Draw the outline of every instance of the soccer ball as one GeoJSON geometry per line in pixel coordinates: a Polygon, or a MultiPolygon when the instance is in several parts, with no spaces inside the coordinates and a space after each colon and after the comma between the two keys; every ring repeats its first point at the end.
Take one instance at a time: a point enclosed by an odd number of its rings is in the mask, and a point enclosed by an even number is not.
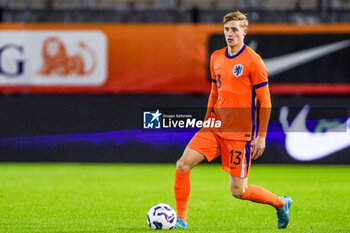
{"type": "Polygon", "coordinates": [[[147,218],[148,225],[149,225],[151,229],[172,229],[174,226],[176,222],[177,217],[176,212],[170,205],[162,203],[155,205],[148,211],[147,218]]]}

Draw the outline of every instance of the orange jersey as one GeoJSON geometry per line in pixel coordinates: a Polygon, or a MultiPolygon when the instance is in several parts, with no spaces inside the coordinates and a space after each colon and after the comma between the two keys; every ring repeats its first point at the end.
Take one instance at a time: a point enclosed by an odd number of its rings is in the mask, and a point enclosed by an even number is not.
{"type": "MultiPolygon", "coordinates": [[[[268,82],[267,71],[261,57],[245,44],[240,51],[235,56],[230,56],[227,52],[227,47],[216,51],[211,56],[210,65],[210,69],[212,81],[212,88],[211,95],[217,96],[215,104],[209,101],[208,107],[213,109],[208,116],[222,121],[222,126],[219,130],[215,130],[218,136],[226,139],[235,140],[240,140],[249,141],[254,139],[259,131],[256,118],[257,88],[265,90],[259,92],[259,97],[262,107],[266,107],[270,108],[271,104],[268,89],[268,82]]],[[[263,132],[259,132],[259,135],[265,136],[268,120],[260,118],[265,124],[263,132]]],[[[269,118],[269,112],[262,117],[269,118]]]]}

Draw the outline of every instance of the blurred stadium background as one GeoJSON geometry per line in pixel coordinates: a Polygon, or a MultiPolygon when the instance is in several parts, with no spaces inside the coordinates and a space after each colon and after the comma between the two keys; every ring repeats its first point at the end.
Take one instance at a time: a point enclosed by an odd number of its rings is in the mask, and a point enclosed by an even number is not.
{"type": "Polygon", "coordinates": [[[225,46],[221,22],[223,14],[238,9],[248,14],[250,25],[246,43],[257,51],[263,58],[269,71],[273,108],[265,155],[256,163],[287,163],[350,164],[350,152],[350,1],[345,0],[120,0],[1,0],[0,5],[1,30],[0,35],[0,123],[0,161],[44,162],[175,162],[196,130],[143,130],[143,109],[195,114],[199,118],[203,117],[210,87],[208,68],[209,55],[214,50],[225,46]]]}
{"type": "Polygon", "coordinates": [[[139,23],[216,23],[221,22],[222,15],[233,9],[239,9],[242,11],[247,12],[251,23],[290,23],[305,24],[349,22],[350,1],[346,0],[235,0],[1,0],[2,15],[1,16],[3,22],[53,22],[78,23],[92,22],[107,23],[128,23],[132,22],[139,23]]]}

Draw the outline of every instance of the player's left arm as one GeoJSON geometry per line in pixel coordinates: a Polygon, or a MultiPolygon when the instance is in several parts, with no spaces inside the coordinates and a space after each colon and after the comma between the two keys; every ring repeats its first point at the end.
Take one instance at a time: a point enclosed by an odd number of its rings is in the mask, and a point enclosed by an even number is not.
{"type": "Polygon", "coordinates": [[[253,148],[252,152],[253,152],[252,158],[255,159],[259,158],[263,153],[265,149],[266,145],[266,137],[267,129],[271,111],[271,101],[270,96],[269,87],[270,86],[266,85],[264,86],[259,88],[255,90],[257,96],[260,102],[259,119],[259,130],[258,135],[255,140],[253,144],[253,148]]]}
{"type": "Polygon", "coordinates": [[[252,153],[252,158],[255,159],[259,158],[263,153],[265,149],[266,145],[266,137],[267,129],[271,111],[271,101],[269,89],[267,71],[265,66],[260,56],[257,56],[253,63],[253,71],[251,74],[253,83],[253,87],[257,97],[260,103],[259,118],[259,130],[258,135],[255,140],[253,144],[252,153]]]}

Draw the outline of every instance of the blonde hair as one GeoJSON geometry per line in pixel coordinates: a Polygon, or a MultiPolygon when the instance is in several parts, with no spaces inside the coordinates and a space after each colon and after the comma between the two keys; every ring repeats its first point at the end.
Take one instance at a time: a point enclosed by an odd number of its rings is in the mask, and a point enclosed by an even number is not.
{"type": "Polygon", "coordinates": [[[243,28],[247,28],[248,26],[248,22],[246,14],[244,14],[237,10],[238,11],[232,12],[231,12],[227,14],[223,17],[223,24],[224,24],[230,21],[241,21],[240,24],[241,27],[243,28]]]}

